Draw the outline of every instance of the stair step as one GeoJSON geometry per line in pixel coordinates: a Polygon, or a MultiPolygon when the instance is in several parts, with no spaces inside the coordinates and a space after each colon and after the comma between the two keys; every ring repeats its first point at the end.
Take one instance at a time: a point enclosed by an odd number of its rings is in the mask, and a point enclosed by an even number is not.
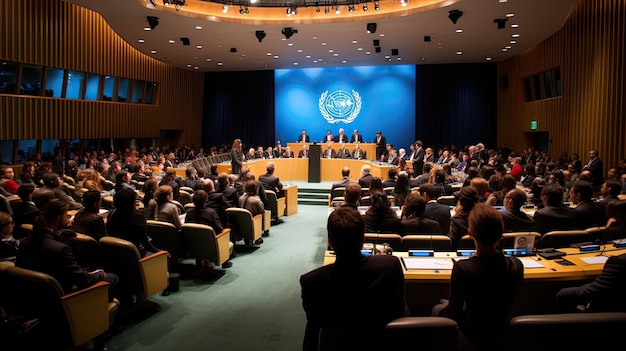
{"type": "Polygon", "coordinates": [[[303,205],[311,205],[328,206],[328,200],[326,199],[322,200],[324,201],[313,199],[298,199],[298,204],[303,205]]]}
{"type": "Polygon", "coordinates": [[[300,193],[313,193],[322,194],[326,194],[330,193],[330,189],[319,189],[303,188],[299,188],[298,191],[300,193]]]}
{"type": "Polygon", "coordinates": [[[327,200],[328,198],[328,194],[317,194],[303,193],[299,193],[298,196],[299,199],[320,199],[327,200]]]}

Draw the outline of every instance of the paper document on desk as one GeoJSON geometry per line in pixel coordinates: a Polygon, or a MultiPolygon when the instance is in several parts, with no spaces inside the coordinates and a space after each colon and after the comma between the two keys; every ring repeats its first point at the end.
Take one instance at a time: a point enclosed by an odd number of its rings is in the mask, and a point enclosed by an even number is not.
{"type": "Polygon", "coordinates": [[[608,259],[608,257],[606,256],[595,256],[593,257],[589,257],[581,258],[581,260],[588,264],[604,264],[608,259]]]}
{"type": "Polygon", "coordinates": [[[422,257],[417,257],[413,258],[409,257],[404,257],[403,260],[405,264],[407,270],[427,269],[434,270],[450,270],[453,268],[453,264],[452,260],[448,259],[442,259],[422,257]]]}
{"type": "Polygon", "coordinates": [[[522,259],[521,261],[523,264],[524,268],[544,268],[545,266],[533,259],[522,259]]]}

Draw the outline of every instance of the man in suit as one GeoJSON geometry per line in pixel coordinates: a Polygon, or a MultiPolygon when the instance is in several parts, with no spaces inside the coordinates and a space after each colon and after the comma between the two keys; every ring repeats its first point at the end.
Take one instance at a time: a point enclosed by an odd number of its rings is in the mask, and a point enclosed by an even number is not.
{"type": "Polygon", "coordinates": [[[347,135],[344,134],[344,129],[342,128],[339,129],[339,133],[336,137],[335,135],[335,142],[343,143],[347,143],[348,141],[347,135]]]}
{"type": "Polygon", "coordinates": [[[592,201],[593,186],[590,183],[582,180],[578,180],[573,185],[570,192],[570,200],[576,205],[575,209],[577,222],[577,226],[582,229],[594,227],[604,226],[607,220],[604,206],[592,201]]]}
{"type": "Polygon", "coordinates": [[[620,194],[623,185],[619,181],[615,180],[608,180],[601,186],[601,195],[602,199],[599,203],[602,207],[605,214],[606,214],[606,209],[609,202],[615,201],[619,201],[618,195],[620,194]]]}
{"type": "Polygon", "coordinates": [[[399,158],[396,152],[396,150],[392,148],[389,152],[386,162],[393,165],[398,166],[399,162],[399,158]]]}
{"type": "Polygon", "coordinates": [[[18,187],[17,194],[21,201],[11,201],[10,204],[12,208],[14,225],[13,236],[16,239],[21,239],[28,236],[28,233],[21,228],[21,224],[33,224],[36,216],[40,215],[40,211],[36,206],[32,199],[36,186],[32,183],[23,183],[18,187]]]}
{"type": "Polygon", "coordinates": [[[366,151],[361,149],[360,148],[358,144],[355,145],[355,149],[352,153],[352,158],[355,159],[361,160],[362,159],[366,159],[366,151]]]}
{"type": "Polygon", "coordinates": [[[333,158],[337,158],[337,154],[335,150],[334,149],[333,150],[330,142],[329,144],[328,142],[327,147],[323,154],[323,158],[327,158],[328,159],[333,158]]]}
{"type": "Polygon", "coordinates": [[[302,143],[308,143],[310,139],[305,129],[302,129],[301,134],[298,138],[297,142],[302,143]]]}
{"type": "Polygon", "coordinates": [[[504,225],[504,232],[528,232],[535,231],[535,224],[532,218],[528,215],[520,210],[522,206],[526,203],[528,197],[527,193],[523,190],[517,188],[509,191],[505,196],[503,204],[506,210],[500,212],[504,225]]]}
{"type": "Polygon", "coordinates": [[[604,181],[603,166],[602,162],[597,155],[599,155],[597,150],[589,150],[589,162],[583,168],[583,172],[588,171],[591,176],[591,180],[593,187],[599,190],[604,181]]]}
{"type": "Polygon", "coordinates": [[[337,154],[337,158],[344,158],[342,159],[350,158],[351,156],[351,154],[349,150],[345,148],[345,144],[342,144],[342,146],[340,150],[338,150],[337,154]]]}
{"type": "MultiPolygon", "coordinates": [[[[238,207],[239,199],[239,195],[236,188],[231,184],[228,173],[222,172],[218,174],[217,181],[217,187],[216,192],[222,194],[230,206],[228,207],[238,207]]],[[[227,222],[224,222],[221,215],[218,210],[218,214],[220,214],[220,220],[222,220],[222,224],[226,225],[227,222]]],[[[208,190],[206,194],[209,194],[208,190]]],[[[223,214],[225,215],[225,211],[223,214]]]]}
{"type": "Polygon", "coordinates": [[[359,134],[357,129],[355,129],[352,136],[351,137],[350,142],[353,143],[361,143],[363,142],[362,135],[359,134]]]}
{"type": "Polygon", "coordinates": [[[377,144],[376,145],[376,160],[380,160],[385,150],[386,146],[386,139],[382,134],[380,130],[376,132],[376,136],[374,139],[373,143],[377,144]]]}
{"type": "Polygon", "coordinates": [[[434,163],[434,156],[432,148],[426,148],[426,149],[424,157],[424,163],[434,163]]]}
{"type": "Polygon", "coordinates": [[[388,171],[388,178],[382,182],[384,188],[391,187],[395,187],[396,183],[397,169],[397,167],[390,167],[388,171]]]}
{"type": "MultiPolygon", "coordinates": [[[[206,207],[213,209],[218,215],[221,225],[225,227],[229,226],[228,217],[226,213],[226,209],[234,206],[236,207],[239,205],[234,205],[229,202],[225,194],[232,196],[232,192],[230,192],[224,187],[217,190],[215,188],[215,183],[209,179],[204,179],[202,182],[202,189],[207,193],[206,207]]],[[[239,197],[234,187],[231,187],[238,201],[239,197]]],[[[224,178],[228,183],[228,176],[224,173],[224,178]]],[[[219,180],[222,173],[218,177],[218,185],[220,185],[219,180]]]]}
{"type": "Polygon", "coordinates": [[[626,300],[623,298],[626,293],[626,278],[626,253],[621,255],[609,257],[605,263],[601,273],[596,277],[594,281],[579,287],[569,287],[561,289],[556,296],[557,308],[563,312],[578,312],[577,306],[587,306],[591,311],[596,312],[610,311],[613,312],[626,312],[626,300]]]}
{"type": "Polygon", "coordinates": [[[322,138],[323,142],[331,143],[335,141],[335,139],[333,135],[332,134],[331,130],[327,130],[327,132],[325,136],[322,138]]]}
{"type": "Polygon", "coordinates": [[[415,149],[416,149],[413,163],[412,164],[413,170],[415,175],[420,175],[423,173],[424,161],[425,151],[423,147],[423,144],[421,140],[417,140],[415,143],[415,149]]]}
{"type": "Polygon", "coordinates": [[[342,174],[342,178],[338,181],[332,184],[331,190],[331,194],[335,188],[342,187],[346,187],[347,185],[348,184],[352,182],[349,178],[350,173],[350,169],[347,167],[343,167],[341,172],[342,174]]]}
{"type": "Polygon", "coordinates": [[[268,162],[266,165],[266,172],[268,173],[259,176],[259,180],[263,185],[264,189],[276,192],[277,198],[284,197],[283,186],[278,177],[273,174],[275,170],[275,162],[268,162]]]}
{"type": "Polygon", "coordinates": [[[369,188],[372,182],[373,178],[373,177],[370,172],[371,172],[371,167],[366,164],[362,166],[361,171],[361,176],[358,181],[359,185],[363,188],[369,188]]]}
{"type": "Polygon", "coordinates": [[[449,206],[442,204],[437,203],[436,196],[436,192],[432,184],[428,183],[424,183],[419,188],[419,192],[427,201],[426,207],[423,214],[423,217],[438,221],[442,234],[447,235],[449,231],[450,223],[450,210],[449,206]]]}
{"type": "MultiPolygon", "coordinates": [[[[69,195],[61,189],[63,183],[58,174],[54,172],[49,172],[44,174],[43,179],[44,187],[53,191],[55,195],[55,197],[67,202],[70,207],[70,210],[78,210],[83,208],[82,204],[76,201],[69,195]]],[[[130,183],[130,176],[129,181],[130,183]]]]}
{"type": "Polygon", "coordinates": [[[404,294],[404,279],[400,262],[396,257],[388,255],[361,256],[365,224],[363,218],[356,209],[345,207],[341,207],[332,212],[328,218],[327,226],[329,243],[336,255],[335,263],[314,270],[300,277],[303,305],[307,318],[303,350],[318,350],[319,329],[350,326],[365,337],[355,340],[347,335],[339,335],[338,345],[355,347],[358,340],[371,345],[369,336],[376,332],[381,332],[387,323],[397,318],[408,315],[404,294]],[[375,302],[376,308],[363,308],[375,302]]]}
{"type": "Polygon", "coordinates": [[[308,144],[303,144],[303,148],[299,151],[298,156],[298,158],[308,158],[309,154],[308,148],[308,144]]]}
{"type": "Polygon", "coordinates": [[[534,215],[533,218],[537,229],[542,235],[550,231],[559,230],[571,230],[578,229],[575,210],[569,207],[564,207],[562,201],[564,189],[558,184],[550,184],[545,186],[541,191],[541,196],[543,200],[544,208],[537,210],[534,215]]]}
{"type": "Polygon", "coordinates": [[[269,147],[267,147],[266,152],[265,150],[264,157],[267,159],[273,159],[278,157],[276,152],[275,152],[271,146],[269,147]]]}
{"type": "Polygon", "coordinates": [[[429,163],[424,165],[422,169],[423,173],[417,176],[414,181],[412,186],[410,187],[418,187],[429,182],[430,172],[433,166],[433,165],[429,163]]]}

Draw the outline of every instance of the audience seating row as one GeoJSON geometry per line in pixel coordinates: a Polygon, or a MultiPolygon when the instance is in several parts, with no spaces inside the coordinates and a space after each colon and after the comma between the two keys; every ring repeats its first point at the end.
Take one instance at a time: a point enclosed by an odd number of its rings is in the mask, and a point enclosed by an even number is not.
{"type": "Polygon", "coordinates": [[[231,160],[230,153],[225,153],[223,154],[215,155],[207,157],[197,158],[191,162],[193,166],[196,170],[204,170],[208,174],[210,170],[211,165],[229,161],[231,160]]]}

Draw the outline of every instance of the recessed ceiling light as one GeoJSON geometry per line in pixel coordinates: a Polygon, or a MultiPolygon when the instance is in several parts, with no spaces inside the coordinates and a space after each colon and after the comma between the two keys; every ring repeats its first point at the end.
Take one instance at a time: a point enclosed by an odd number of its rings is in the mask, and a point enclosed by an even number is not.
{"type": "Polygon", "coordinates": [[[315,36],[311,38],[314,40],[317,40],[319,38],[315,36]]]}
{"type": "Polygon", "coordinates": [[[461,51],[457,51],[456,53],[457,55],[461,55],[464,53],[461,51]]]}
{"type": "Polygon", "coordinates": [[[151,50],[152,55],[153,54],[156,54],[158,52],[155,50],[151,50]]]}
{"type": "Polygon", "coordinates": [[[421,60],[424,61],[425,59],[425,57],[421,57],[421,60]]]}
{"type": "Polygon", "coordinates": [[[302,49],[298,49],[297,51],[298,53],[302,53],[304,51],[302,49]]]}
{"type": "Polygon", "coordinates": [[[292,47],[293,45],[293,43],[288,43],[288,46],[292,47]]]}
{"type": "Polygon", "coordinates": [[[360,47],[356,49],[359,51],[362,51],[364,49],[360,47]]]}
{"type": "Polygon", "coordinates": [[[194,58],[197,60],[200,58],[197,56],[194,58]]]}
{"type": "Polygon", "coordinates": [[[145,42],[144,39],[139,39],[138,42],[140,43],[144,43],[145,42]]]}
{"type": "Polygon", "coordinates": [[[281,40],[286,41],[288,39],[284,38],[281,38],[281,40]]]}
{"type": "Polygon", "coordinates": [[[197,70],[200,68],[198,66],[194,66],[194,69],[197,70]]]}
{"type": "Polygon", "coordinates": [[[352,41],[353,44],[357,44],[357,41],[355,40],[352,41]]]}
{"type": "Polygon", "coordinates": [[[491,61],[493,59],[490,57],[486,57],[487,62],[488,61],[491,61]]]}
{"type": "Polygon", "coordinates": [[[502,48],[502,52],[506,52],[509,50],[506,48],[502,48]]]}
{"type": "Polygon", "coordinates": [[[280,56],[276,55],[272,57],[275,59],[278,59],[279,57],[280,56]]]}
{"type": "Polygon", "coordinates": [[[401,61],[402,60],[400,56],[399,58],[398,56],[397,61],[401,61]]]}
{"type": "Polygon", "coordinates": [[[196,48],[198,49],[202,49],[202,45],[197,45],[196,48]]]}
{"type": "Polygon", "coordinates": [[[223,66],[223,62],[218,62],[218,66],[223,66]]]}
{"type": "Polygon", "coordinates": [[[506,46],[505,48],[509,49],[513,48],[511,46],[506,46]]]}
{"type": "Polygon", "coordinates": [[[211,62],[213,60],[210,58],[206,58],[207,63],[208,62],[211,62]]]}
{"type": "Polygon", "coordinates": [[[387,55],[386,54],[385,59],[390,59],[390,57],[391,56],[387,55]]]}
{"type": "Polygon", "coordinates": [[[296,66],[298,65],[298,62],[294,62],[293,65],[296,66]]]}
{"type": "Polygon", "coordinates": [[[511,39],[510,44],[515,44],[518,42],[516,40],[512,40],[511,39]]]}
{"type": "Polygon", "coordinates": [[[370,51],[366,51],[366,55],[370,55],[372,53],[370,51]]]}
{"type": "Polygon", "coordinates": [[[385,35],[381,33],[382,34],[379,34],[380,37],[384,37],[385,35]]]}
{"type": "Polygon", "coordinates": [[[346,60],[342,60],[342,64],[343,62],[344,64],[348,62],[346,60]]]}
{"type": "Polygon", "coordinates": [[[511,28],[518,28],[519,26],[519,24],[511,24],[511,28]]]}
{"type": "Polygon", "coordinates": [[[331,49],[327,51],[330,53],[333,53],[334,51],[335,50],[331,49]]]}
{"type": "Polygon", "coordinates": [[[512,34],[513,39],[514,38],[517,38],[521,35],[519,34],[512,34]]]}
{"type": "Polygon", "coordinates": [[[191,64],[187,64],[187,67],[190,68],[193,66],[191,64]]]}
{"type": "Polygon", "coordinates": [[[321,45],[324,46],[326,46],[328,44],[324,42],[323,41],[321,45]]]}
{"type": "Polygon", "coordinates": [[[272,53],[271,52],[267,52],[266,55],[268,56],[272,56],[272,53]]]}
{"type": "Polygon", "coordinates": [[[334,54],[332,55],[336,57],[340,55],[338,53],[334,53],[334,54]]]}
{"type": "Polygon", "coordinates": [[[312,62],[316,63],[319,61],[315,60],[312,62]]]}
{"type": "Polygon", "coordinates": [[[203,28],[200,26],[195,26],[196,31],[197,30],[201,30],[203,28]]]}
{"type": "Polygon", "coordinates": [[[312,58],[311,57],[311,55],[306,55],[305,57],[308,59],[312,58]]]}
{"type": "Polygon", "coordinates": [[[499,0],[499,3],[505,3],[509,0],[499,0]]]}
{"type": "Polygon", "coordinates": [[[175,42],[175,40],[169,40],[167,41],[171,44],[174,44],[175,42]]]}
{"type": "Polygon", "coordinates": [[[462,33],[463,31],[463,29],[456,29],[456,33],[462,33]]]}
{"type": "Polygon", "coordinates": [[[510,13],[506,14],[506,17],[513,17],[516,15],[513,13],[510,13]]]}

